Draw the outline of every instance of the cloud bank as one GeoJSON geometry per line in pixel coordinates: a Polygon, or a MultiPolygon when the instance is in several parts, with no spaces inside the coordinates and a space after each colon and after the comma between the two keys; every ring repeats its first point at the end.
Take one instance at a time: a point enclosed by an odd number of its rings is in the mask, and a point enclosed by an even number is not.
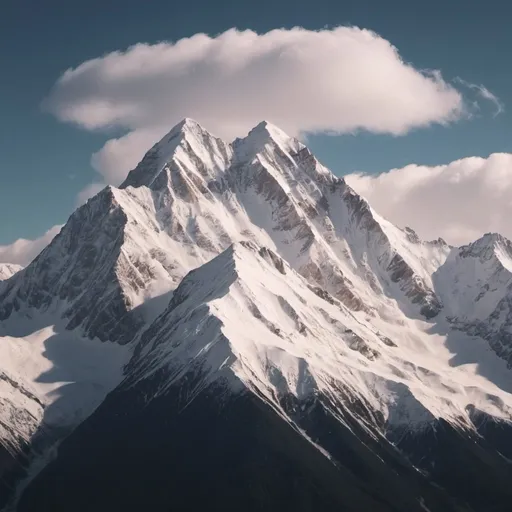
{"type": "Polygon", "coordinates": [[[464,158],[444,165],[434,167],[413,165],[391,170],[376,176],[360,174],[352,174],[345,177],[349,184],[369,201],[373,208],[400,227],[410,226],[424,239],[435,239],[440,236],[453,245],[461,245],[477,239],[486,232],[498,232],[512,239],[512,225],[509,221],[512,217],[512,154],[504,153],[494,153],[487,158],[473,157],[464,158]]]}
{"type": "Polygon", "coordinates": [[[412,129],[436,123],[448,123],[466,114],[462,95],[436,71],[422,72],[402,60],[396,48],[374,32],[354,27],[340,27],[328,30],[312,31],[300,28],[274,30],[263,34],[232,29],[214,37],[201,33],[174,43],[138,44],[122,52],[114,52],[86,62],[62,74],[43,106],[62,121],[71,122],[89,130],[121,129],[127,134],[109,140],[91,161],[106,183],[117,185],[138,162],[148,148],[184,117],[193,117],[215,134],[228,140],[244,134],[262,119],[270,120],[291,135],[315,132],[347,133],[359,130],[400,135],[412,129]]]}
{"type": "Polygon", "coordinates": [[[60,231],[63,226],[59,225],[51,228],[39,238],[33,240],[19,239],[8,245],[0,245],[0,263],[11,263],[25,266],[31,262],[53,239],[60,231]]]}

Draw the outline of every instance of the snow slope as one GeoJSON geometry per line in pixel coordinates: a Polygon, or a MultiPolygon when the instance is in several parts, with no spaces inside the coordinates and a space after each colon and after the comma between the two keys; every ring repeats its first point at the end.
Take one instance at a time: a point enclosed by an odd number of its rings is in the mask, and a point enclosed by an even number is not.
{"type": "Polygon", "coordinates": [[[90,340],[73,331],[66,331],[61,320],[57,317],[34,312],[20,317],[12,318],[0,324],[0,401],[1,405],[0,422],[0,442],[14,453],[38,432],[55,428],[66,429],[75,427],[99,405],[107,393],[122,380],[122,366],[128,361],[129,348],[110,343],[105,345],[97,340],[90,340]]]}
{"type": "MultiPolygon", "coordinates": [[[[445,336],[428,334],[428,323],[403,318],[399,328],[364,318],[365,314],[353,312],[339,301],[308,283],[277,255],[250,242],[243,242],[230,247],[215,259],[188,274],[177,289],[167,309],[141,336],[139,350],[129,366],[128,381],[131,385],[165,368],[169,378],[162,383],[161,394],[190,368],[200,367],[208,379],[225,378],[227,368],[236,379],[229,381],[235,392],[241,383],[280,409],[279,398],[290,393],[300,399],[316,393],[327,395],[337,404],[341,397],[361,400],[383,416],[391,425],[424,426],[437,417],[469,426],[468,404],[499,418],[511,419],[512,396],[497,384],[512,386],[512,377],[504,362],[487,350],[485,343],[472,341],[466,337],[462,341],[478,360],[490,359],[497,385],[480,375],[473,365],[450,367],[452,355],[445,346],[445,336]]],[[[197,388],[207,385],[202,381],[197,388]]]]}

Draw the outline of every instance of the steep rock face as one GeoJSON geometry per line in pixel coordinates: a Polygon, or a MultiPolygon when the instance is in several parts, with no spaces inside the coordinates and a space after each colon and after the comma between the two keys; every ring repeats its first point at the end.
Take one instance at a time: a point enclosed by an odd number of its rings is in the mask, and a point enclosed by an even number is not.
{"type": "Polygon", "coordinates": [[[137,324],[134,320],[125,317],[128,305],[118,278],[122,274],[126,287],[137,287],[136,276],[131,275],[123,258],[122,247],[124,240],[124,228],[127,222],[127,215],[116,201],[113,189],[107,188],[75,212],[54,240],[27,268],[0,287],[0,319],[5,320],[13,313],[27,306],[42,311],[60,307],[63,316],[68,322],[68,330],[79,326],[91,337],[122,342],[137,324]]]}
{"type": "Polygon", "coordinates": [[[34,435],[38,432],[44,413],[44,405],[36,395],[22,383],[6,372],[0,370],[0,476],[0,509],[6,504],[6,500],[11,494],[17,483],[18,478],[23,477],[25,468],[28,466],[30,458],[30,446],[34,435]]]}
{"type": "MultiPolygon", "coordinates": [[[[403,304],[411,303],[419,306],[419,312],[427,319],[436,316],[443,306],[433,289],[431,275],[444,261],[449,251],[448,246],[420,241],[414,232],[400,230],[375,213],[367,202],[340,180],[332,189],[328,203],[337,214],[333,215],[335,219],[335,228],[339,233],[338,238],[348,243],[347,250],[357,273],[368,281],[374,290],[396,298],[403,304]],[[401,299],[400,292],[406,296],[401,299]],[[342,202],[337,198],[341,196],[342,202]]],[[[401,305],[405,312],[411,312],[407,305],[401,305]]]]}

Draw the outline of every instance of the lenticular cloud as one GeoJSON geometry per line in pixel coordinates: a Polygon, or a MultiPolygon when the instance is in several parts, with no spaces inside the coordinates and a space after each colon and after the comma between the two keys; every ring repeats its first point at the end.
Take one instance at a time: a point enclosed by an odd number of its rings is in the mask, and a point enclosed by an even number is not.
{"type": "Polygon", "coordinates": [[[93,158],[93,164],[108,182],[117,184],[140,159],[147,148],[183,117],[193,117],[214,133],[229,140],[242,134],[263,119],[268,119],[292,135],[310,132],[344,133],[359,130],[400,135],[413,128],[452,121],[464,114],[464,103],[461,94],[443,80],[439,72],[423,73],[402,60],[396,48],[388,41],[373,32],[355,27],[340,27],[330,30],[311,31],[300,28],[275,30],[262,34],[231,29],[215,37],[199,34],[178,41],[155,44],[138,44],[123,52],[114,52],[86,62],[63,73],[44,103],[45,108],[64,121],[75,123],[86,129],[122,128],[127,135],[109,141],[93,158]]]}

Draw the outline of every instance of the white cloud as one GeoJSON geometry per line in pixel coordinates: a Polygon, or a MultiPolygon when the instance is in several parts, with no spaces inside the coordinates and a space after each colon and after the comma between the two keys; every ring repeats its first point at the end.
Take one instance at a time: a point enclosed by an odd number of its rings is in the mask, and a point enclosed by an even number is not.
{"type": "Polygon", "coordinates": [[[361,129],[379,133],[403,134],[413,128],[436,123],[447,123],[465,115],[465,106],[461,93],[445,82],[438,71],[422,72],[402,60],[396,48],[373,32],[353,27],[340,27],[330,30],[312,31],[300,28],[274,30],[263,34],[232,29],[215,37],[200,34],[172,43],[138,44],[123,52],[115,52],[86,62],[62,75],[44,103],[45,108],[64,121],[75,123],[89,130],[114,128],[125,130],[128,134],[109,141],[93,158],[93,164],[108,183],[118,184],[155,141],[184,117],[193,117],[214,133],[226,139],[244,134],[262,119],[271,121],[292,135],[320,131],[343,133],[361,129]]]}
{"type": "Polygon", "coordinates": [[[106,183],[117,185],[121,183],[126,176],[128,171],[135,167],[147,150],[167,132],[169,127],[158,129],[139,129],[131,132],[119,138],[110,139],[101,150],[93,154],[91,160],[92,165],[103,177],[106,183]]]}
{"type": "Polygon", "coordinates": [[[487,158],[473,157],[464,158],[445,165],[432,167],[416,165],[410,165],[400,169],[394,169],[379,175],[352,174],[345,177],[348,183],[358,192],[365,197],[376,210],[394,223],[402,227],[407,225],[415,229],[423,239],[434,239],[440,236],[450,243],[460,245],[474,240],[487,232],[498,232],[512,239],[512,225],[509,221],[512,217],[512,154],[504,153],[494,153],[487,158]]]}
{"type": "Polygon", "coordinates": [[[12,244],[0,246],[0,263],[11,263],[25,266],[31,262],[53,239],[60,231],[63,226],[59,225],[51,228],[42,236],[33,240],[19,239],[12,243],[12,244]]]}

